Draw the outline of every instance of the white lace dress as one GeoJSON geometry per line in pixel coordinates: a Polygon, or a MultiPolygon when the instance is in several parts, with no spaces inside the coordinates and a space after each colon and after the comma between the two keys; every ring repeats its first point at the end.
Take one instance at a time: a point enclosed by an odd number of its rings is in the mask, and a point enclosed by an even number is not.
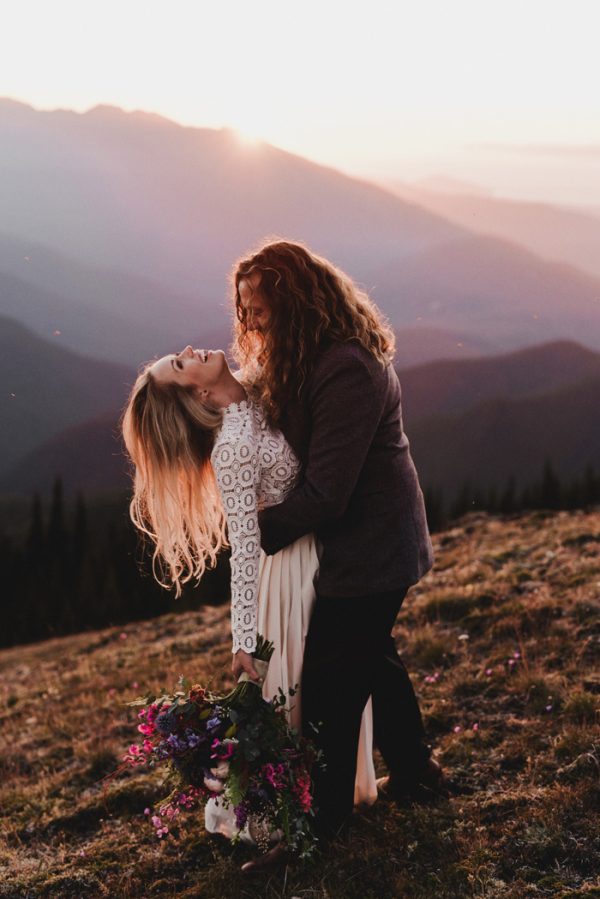
{"type": "MultiPolygon", "coordinates": [[[[232,652],[242,649],[249,653],[255,649],[257,632],[274,643],[275,648],[263,686],[263,695],[270,700],[281,686],[285,693],[300,684],[305,639],[315,598],[314,580],[319,564],[317,548],[313,534],[306,535],[273,556],[266,556],[260,547],[258,512],[262,508],[282,502],[295,485],[300,469],[299,461],[281,432],[270,428],[261,407],[249,399],[226,407],[221,428],[214,445],[211,458],[226,515],[231,553],[231,606],[232,652]]],[[[373,804],[377,795],[372,754],[372,710],[370,699],[363,714],[359,743],[355,789],[355,803],[373,804]]],[[[215,800],[209,800],[205,808],[206,830],[231,836],[235,829],[233,812],[215,800]]],[[[301,720],[300,693],[295,693],[289,713],[290,723],[299,729],[301,720]]]]}

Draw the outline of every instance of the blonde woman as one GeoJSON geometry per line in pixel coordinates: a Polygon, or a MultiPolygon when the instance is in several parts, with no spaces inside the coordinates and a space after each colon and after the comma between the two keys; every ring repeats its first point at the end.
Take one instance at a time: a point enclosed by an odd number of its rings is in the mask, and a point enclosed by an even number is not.
{"type": "MultiPolygon", "coordinates": [[[[274,696],[280,686],[286,692],[301,681],[304,644],[315,597],[314,581],[320,565],[314,536],[309,532],[268,558],[261,550],[258,512],[283,501],[297,483],[301,463],[279,429],[271,424],[263,405],[252,398],[244,385],[231,371],[223,352],[187,347],[145,365],[135,383],[123,414],[122,427],[126,448],[135,468],[130,514],[135,525],[154,542],[154,572],[158,581],[180,594],[183,583],[199,578],[228,542],[231,547],[231,598],[232,666],[235,677],[244,672],[257,679],[252,659],[258,631],[276,645],[263,688],[265,698],[274,696]]],[[[364,710],[356,762],[355,803],[373,803],[377,795],[372,753],[372,718],[370,704],[364,710]]],[[[231,836],[235,827],[232,813],[212,800],[206,806],[205,821],[207,830],[231,836]]],[[[302,695],[295,695],[290,715],[292,724],[300,729],[302,695]]]]}

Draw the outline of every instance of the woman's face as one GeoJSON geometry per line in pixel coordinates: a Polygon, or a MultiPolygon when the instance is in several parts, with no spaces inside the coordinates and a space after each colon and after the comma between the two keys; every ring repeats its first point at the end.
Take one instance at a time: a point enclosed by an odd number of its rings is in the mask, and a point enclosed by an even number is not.
{"type": "Polygon", "coordinates": [[[239,280],[238,287],[240,302],[246,313],[246,324],[247,330],[255,330],[263,332],[267,329],[269,323],[270,313],[270,309],[266,299],[262,294],[259,287],[261,279],[261,274],[258,270],[246,277],[239,280]]]}
{"type": "Polygon", "coordinates": [[[184,386],[193,385],[202,391],[209,390],[217,385],[228,367],[223,350],[208,350],[194,349],[188,344],[181,352],[167,355],[158,360],[151,366],[150,370],[156,379],[162,383],[178,383],[184,386]]]}

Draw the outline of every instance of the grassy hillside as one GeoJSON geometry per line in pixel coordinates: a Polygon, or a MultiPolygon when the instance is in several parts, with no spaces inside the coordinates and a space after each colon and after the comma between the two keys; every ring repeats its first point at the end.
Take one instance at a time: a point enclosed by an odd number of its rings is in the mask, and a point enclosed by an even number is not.
{"type": "Polygon", "coordinates": [[[463,793],[437,806],[398,808],[378,804],[356,816],[351,832],[318,861],[245,881],[237,871],[248,852],[209,840],[198,817],[190,816],[178,842],[158,843],[142,810],[166,795],[158,773],[135,769],[102,783],[136,735],[135,711],[123,703],[148,689],[173,688],[180,673],[218,689],[229,684],[230,645],[227,609],[213,608],[0,652],[2,706],[0,896],[12,899],[87,897],[289,897],[341,899],[423,899],[427,897],[587,897],[600,895],[600,828],[596,814],[600,797],[599,671],[593,671],[600,635],[600,512],[538,513],[501,519],[472,513],[450,530],[434,535],[435,569],[409,592],[396,626],[398,643],[417,687],[430,736],[445,767],[464,787],[463,793]]]}

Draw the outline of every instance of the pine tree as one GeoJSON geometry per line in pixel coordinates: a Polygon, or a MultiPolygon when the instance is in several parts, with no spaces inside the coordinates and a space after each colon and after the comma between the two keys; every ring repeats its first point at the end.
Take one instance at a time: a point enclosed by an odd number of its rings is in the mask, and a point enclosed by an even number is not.
{"type": "Polygon", "coordinates": [[[508,514],[516,511],[518,505],[516,493],[516,482],[514,474],[511,474],[499,502],[499,509],[501,513],[508,514]]]}
{"type": "Polygon", "coordinates": [[[50,634],[58,634],[63,632],[65,615],[65,608],[68,604],[68,588],[69,584],[68,569],[68,537],[65,525],[65,520],[62,479],[58,475],[54,481],[46,539],[46,552],[47,568],[45,582],[39,585],[39,590],[44,592],[47,628],[50,634]]]}
{"type": "Polygon", "coordinates": [[[467,512],[473,510],[473,490],[468,479],[464,483],[450,510],[450,519],[455,519],[460,517],[467,512]]]}
{"type": "Polygon", "coordinates": [[[39,492],[35,492],[32,503],[31,518],[29,529],[26,540],[26,556],[29,567],[39,567],[42,565],[44,553],[44,542],[43,519],[41,498],[39,492]]]}
{"type": "Polygon", "coordinates": [[[583,499],[583,503],[587,506],[591,506],[599,502],[600,502],[600,476],[596,477],[594,470],[591,465],[588,465],[584,474],[583,499]]]}
{"type": "Polygon", "coordinates": [[[545,460],[540,493],[540,504],[542,508],[551,509],[559,509],[561,505],[562,494],[560,482],[552,467],[550,459],[545,460]]]}

